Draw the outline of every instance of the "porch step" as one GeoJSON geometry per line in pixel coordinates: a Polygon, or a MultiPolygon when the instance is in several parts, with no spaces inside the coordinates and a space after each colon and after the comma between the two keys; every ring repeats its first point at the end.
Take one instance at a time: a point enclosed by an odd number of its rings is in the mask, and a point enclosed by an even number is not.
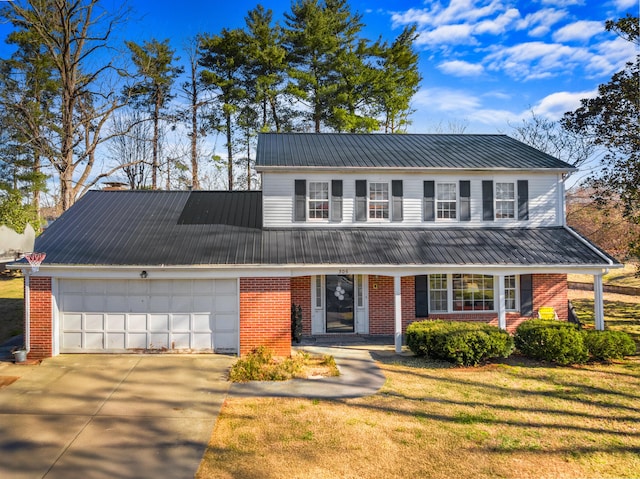
{"type": "Polygon", "coordinates": [[[394,345],[394,335],[365,335],[353,334],[347,335],[333,334],[331,335],[326,335],[304,336],[303,337],[300,343],[293,343],[293,345],[308,346],[316,345],[321,346],[339,346],[355,344],[394,345]]]}

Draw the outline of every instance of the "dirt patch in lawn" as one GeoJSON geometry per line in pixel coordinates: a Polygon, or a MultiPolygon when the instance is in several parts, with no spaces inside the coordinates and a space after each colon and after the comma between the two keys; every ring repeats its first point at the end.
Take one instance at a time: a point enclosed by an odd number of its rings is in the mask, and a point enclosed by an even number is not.
{"type": "Polygon", "coordinates": [[[9,376],[0,376],[0,389],[2,388],[10,385],[20,378],[19,377],[9,376]]]}

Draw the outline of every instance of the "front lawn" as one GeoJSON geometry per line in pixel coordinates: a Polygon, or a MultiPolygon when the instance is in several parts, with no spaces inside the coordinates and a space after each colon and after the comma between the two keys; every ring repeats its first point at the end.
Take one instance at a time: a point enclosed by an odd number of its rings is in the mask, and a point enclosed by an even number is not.
{"type": "Polygon", "coordinates": [[[5,275],[0,275],[0,345],[12,337],[23,333],[24,322],[23,317],[23,307],[24,281],[22,277],[16,277],[5,275]]]}
{"type": "Polygon", "coordinates": [[[387,350],[376,355],[388,381],[381,392],[371,397],[336,401],[296,399],[227,399],[196,478],[209,478],[394,478],[531,478],[640,477],[640,363],[637,358],[613,365],[589,365],[578,367],[553,367],[517,358],[479,368],[455,368],[443,363],[414,358],[400,358],[387,350]]]}

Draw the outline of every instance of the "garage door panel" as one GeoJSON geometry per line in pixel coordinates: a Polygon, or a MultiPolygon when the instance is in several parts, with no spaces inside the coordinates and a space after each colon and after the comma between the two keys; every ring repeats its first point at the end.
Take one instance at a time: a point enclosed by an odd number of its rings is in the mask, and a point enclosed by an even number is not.
{"type": "Polygon", "coordinates": [[[114,350],[126,350],[126,333],[107,333],[107,341],[106,348],[114,350]]]}
{"type": "Polygon", "coordinates": [[[85,335],[85,344],[83,345],[85,349],[96,350],[101,350],[105,349],[104,334],[102,333],[87,332],[85,335]]]}
{"type": "Polygon", "coordinates": [[[126,328],[126,314],[108,314],[106,320],[106,329],[108,332],[117,331],[124,331],[126,328]]]}
{"type": "Polygon", "coordinates": [[[106,326],[104,320],[104,315],[100,314],[85,314],[85,322],[84,329],[88,330],[99,331],[104,330],[106,326]]]}
{"type": "Polygon", "coordinates": [[[172,331],[190,331],[191,327],[191,318],[189,314],[173,314],[171,320],[172,324],[171,327],[172,331]]]}
{"type": "Polygon", "coordinates": [[[238,329],[237,280],[88,280],[84,281],[60,280],[60,340],[61,352],[104,351],[122,352],[131,349],[176,349],[237,351],[238,329]]]}
{"type": "Polygon", "coordinates": [[[129,332],[127,335],[127,349],[147,349],[147,336],[146,332],[144,333],[140,333],[129,332]]]}

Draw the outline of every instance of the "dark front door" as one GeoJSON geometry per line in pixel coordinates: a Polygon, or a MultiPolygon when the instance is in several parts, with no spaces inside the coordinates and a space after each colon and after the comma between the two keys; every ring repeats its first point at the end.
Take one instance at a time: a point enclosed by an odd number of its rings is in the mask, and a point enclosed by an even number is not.
{"type": "Polygon", "coordinates": [[[354,332],[354,290],[353,275],[327,275],[325,279],[326,289],[326,333],[343,333],[354,332]]]}

